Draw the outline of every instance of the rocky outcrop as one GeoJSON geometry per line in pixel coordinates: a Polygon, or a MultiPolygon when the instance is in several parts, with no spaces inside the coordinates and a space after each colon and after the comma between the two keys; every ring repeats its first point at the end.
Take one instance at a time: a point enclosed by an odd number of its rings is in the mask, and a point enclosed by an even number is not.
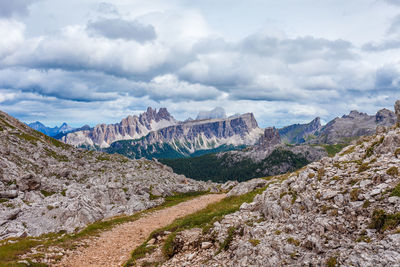
{"type": "Polygon", "coordinates": [[[269,127],[264,130],[264,134],[261,137],[259,141],[259,147],[262,148],[272,147],[280,143],[281,141],[279,133],[274,127],[269,127]]]}
{"type": "Polygon", "coordinates": [[[176,124],[176,120],[169,113],[166,108],[160,108],[158,112],[149,107],[147,111],[138,116],[129,116],[123,119],[120,123],[114,124],[100,124],[91,129],[72,132],[60,138],[65,143],[76,146],[93,147],[98,147],[102,148],[109,147],[110,144],[116,141],[121,140],[137,139],[142,137],[153,131],[176,124]]]}
{"type": "Polygon", "coordinates": [[[259,127],[252,113],[248,113],[239,116],[225,119],[215,119],[195,121],[187,121],[161,129],[157,131],[153,131],[140,140],[135,140],[114,142],[108,150],[106,151],[110,153],[123,153],[126,151],[125,155],[134,158],[138,158],[145,157],[149,158],[153,157],[164,157],[168,158],[168,154],[174,154],[178,157],[189,156],[199,150],[207,150],[217,148],[223,145],[239,146],[242,145],[253,145],[258,141],[262,131],[259,127]],[[167,147],[168,149],[164,154],[158,155],[167,147]]]}
{"type": "Polygon", "coordinates": [[[161,204],[165,196],[181,193],[198,191],[217,190],[213,184],[191,180],[182,175],[174,174],[170,168],[155,161],[141,160],[131,160],[119,155],[110,155],[100,152],[80,150],[39,133],[4,113],[0,113],[0,239],[23,236],[37,236],[45,233],[62,231],[73,232],[95,221],[118,215],[129,214],[161,204]]]}
{"type": "Polygon", "coordinates": [[[397,123],[400,124],[400,100],[397,100],[395,104],[395,112],[397,119],[397,123]]]}
{"type": "MultiPolygon", "coordinates": [[[[213,244],[206,249],[185,247],[185,240],[180,240],[183,249],[162,265],[165,266],[301,266],[398,266],[400,259],[400,236],[399,232],[400,220],[400,157],[400,128],[393,127],[384,129],[371,137],[364,137],[357,142],[345,148],[333,158],[326,157],[294,173],[271,178],[268,188],[251,203],[244,203],[239,211],[226,216],[220,222],[216,222],[208,234],[200,236],[198,242],[209,242],[213,244]],[[221,249],[223,243],[225,250],[221,249]]],[[[352,112],[351,116],[359,117],[369,116],[352,112]]]]}
{"type": "Polygon", "coordinates": [[[336,118],[320,129],[317,138],[310,140],[311,143],[322,143],[327,144],[344,143],[348,143],[358,137],[373,135],[376,131],[376,127],[381,126],[390,127],[396,123],[396,116],[394,112],[386,109],[382,109],[373,116],[353,110],[349,115],[345,115],[340,118],[336,118]]]}
{"type": "Polygon", "coordinates": [[[314,137],[318,130],[320,130],[321,126],[320,118],[318,117],[307,124],[296,124],[288,126],[285,127],[278,130],[282,140],[284,143],[297,144],[306,142],[310,138],[314,137]]]}

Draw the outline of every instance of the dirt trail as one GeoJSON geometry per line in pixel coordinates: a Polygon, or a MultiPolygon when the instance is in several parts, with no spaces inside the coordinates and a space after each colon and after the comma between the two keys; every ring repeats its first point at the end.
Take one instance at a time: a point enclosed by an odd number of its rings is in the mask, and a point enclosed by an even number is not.
{"type": "Polygon", "coordinates": [[[65,257],[57,266],[68,267],[99,266],[108,266],[106,267],[120,266],[128,260],[131,252],[145,241],[152,231],[170,224],[177,218],[182,217],[195,212],[204,208],[210,204],[218,201],[225,197],[225,194],[214,194],[210,195],[204,195],[168,208],[151,213],[135,221],[126,223],[115,227],[109,231],[104,232],[97,237],[91,240],[88,247],[76,250],[70,255],[65,257]]]}

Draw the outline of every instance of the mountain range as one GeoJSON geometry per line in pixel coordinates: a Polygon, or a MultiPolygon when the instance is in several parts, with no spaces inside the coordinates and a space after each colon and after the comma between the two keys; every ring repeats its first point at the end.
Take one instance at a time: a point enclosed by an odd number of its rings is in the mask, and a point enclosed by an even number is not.
{"type": "Polygon", "coordinates": [[[51,137],[54,137],[61,134],[65,134],[74,130],[74,128],[73,128],[66,123],[65,122],[59,127],[48,127],[38,121],[35,122],[27,124],[29,127],[51,137]]]}
{"type": "MultiPolygon", "coordinates": [[[[48,128],[37,122],[31,126],[68,144],[79,147],[104,151],[110,153],[119,153],[131,158],[164,158],[168,159],[192,157],[207,154],[241,149],[258,144],[261,140],[263,130],[258,125],[252,113],[234,115],[227,118],[223,108],[216,108],[210,111],[201,111],[195,120],[177,121],[164,107],[157,110],[149,107],[147,111],[137,116],[128,116],[119,123],[113,124],[100,124],[92,128],[88,126],[76,129],[67,128],[65,123],[62,127],[48,128]]],[[[373,134],[377,126],[389,126],[395,124],[395,114],[387,109],[382,109],[374,115],[352,111],[348,114],[334,119],[322,127],[319,116],[307,124],[294,124],[278,129],[280,143],[295,145],[299,144],[322,145],[347,144],[360,136],[373,134]]]]}

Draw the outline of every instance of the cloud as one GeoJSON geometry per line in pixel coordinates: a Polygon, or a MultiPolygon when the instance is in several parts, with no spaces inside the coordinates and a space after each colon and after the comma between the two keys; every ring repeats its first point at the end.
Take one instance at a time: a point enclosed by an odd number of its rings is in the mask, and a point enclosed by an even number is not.
{"type": "Polygon", "coordinates": [[[1,59],[12,54],[19,49],[25,40],[24,35],[25,27],[22,23],[12,20],[8,20],[0,19],[0,36],[2,37],[0,40],[0,59],[1,59]]]}
{"type": "Polygon", "coordinates": [[[400,0],[386,0],[384,1],[390,4],[400,6],[400,0]]]}
{"type": "Polygon", "coordinates": [[[364,51],[371,52],[380,52],[390,50],[400,49],[400,40],[387,40],[380,43],[372,43],[372,42],[364,44],[362,48],[364,51]]]}
{"type": "Polygon", "coordinates": [[[110,39],[115,39],[134,40],[141,43],[148,41],[154,40],[157,36],[154,27],[151,25],[145,25],[136,20],[131,21],[120,19],[100,19],[96,21],[92,21],[88,23],[87,28],[89,32],[98,35],[103,36],[110,39]]]}
{"type": "Polygon", "coordinates": [[[116,6],[110,3],[106,2],[102,2],[98,4],[97,9],[98,12],[107,15],[111,14],[114,15],[119,15],[119,14],[118,10],[116,6]]]}
{"type": "Polygon", "coordinates": [[[167,75],[158,76],[151,80],[149,84],[144,84],[144,88],[146,88],[148,93],[151,98],[158,101],[167,99],[171,100],[180,101],[187,100],[202,101],[216,98],[221,95],[220,91],[214,87],[210,86],[206,86],[201,84],[195,83],[194,84],[179,80],[177,76],[172,74],[165,74],[167,75]]]}
{"type": "Polygon", "coordinates": [[[0,17],[3,17],[7,18],[12,17],[18,15],[18,16],[27,15],[28,13],[28,7],[33,3],[39,1],[37,0],[4,0],[0,1],[0,17]]]}

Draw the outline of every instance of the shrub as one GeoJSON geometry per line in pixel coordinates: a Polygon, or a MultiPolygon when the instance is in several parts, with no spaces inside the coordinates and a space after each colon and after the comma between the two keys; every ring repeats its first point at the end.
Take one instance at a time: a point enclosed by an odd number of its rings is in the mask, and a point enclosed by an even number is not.
{"type": "Polygon", "coordinates": [[[352,201],[356,201],[358,200],[359,190],[360,189],[357,188],[353,189],[350,193],[350,200],[352,201]]]}
{"type": "Polygon", "coordinates": [[[393,166],[394,167],[389,168],[386,172],[386,174],[393,176],[397,176],[399,173],[398,168],[393,166]]]}
{"type": "Polygon", "coordinates": [[[390,196],[395,196],[400,197],[400,182],[393,190],[390,196]]]}
{"type": "Polygon", "coordinates": [[[260,242],[260,240],[256,239],[250,239],[249,241],[254,247],[258,245],[260,242]]]}
{"type": "Polygon", "coordinates": [[[291,244],[296,245],[294,246],[299,246],[300,245],[300,241],[291,237],[290,236],[287,240],[288,243],[291,244]]]}
{"type": "Polygon", "coordinates": [[[225,239],[223,243],[221,244],[220,251],[222,250],[222,249],[226,251],[227,250],[228,250],[230,245],[233,240],[234,235],[235,231],[235,228],[233,227],[229,227],[228,230],[228,235],[225,239]]]}
{"type": "Polygon", "coordinates": [[[337,258],[335,257],[331,257],[327,260],[326,265],[328,267],[334,267],[338,265],[337,260],[337,258]]]}
{"type": "Polygon", "coordinates": [[[372,215],[371,221],[369,225],[369,227],[383,233],[387,230],[391,230],[397,227],[400,223],[400,213],[392,214],[386,214],[384,210],[375,210],[372,215]]]}

